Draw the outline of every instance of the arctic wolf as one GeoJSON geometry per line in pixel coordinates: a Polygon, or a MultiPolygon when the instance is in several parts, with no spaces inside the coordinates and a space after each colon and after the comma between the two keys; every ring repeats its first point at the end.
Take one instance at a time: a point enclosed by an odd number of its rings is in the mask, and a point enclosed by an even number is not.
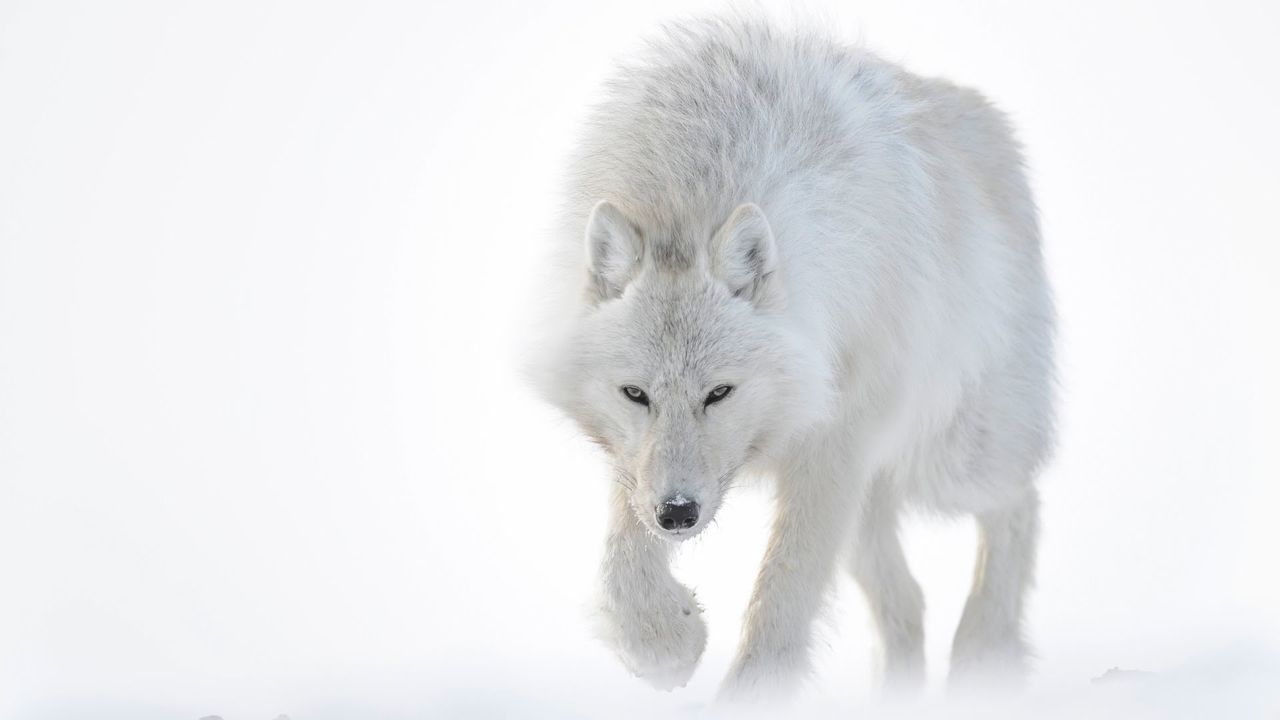
{"type": "Polygon", "coordinates": [[[952,677],[1018,676],[1024,672],[1023,598],[1032,580],[1037,530],[1036,476],[1051,447],[1053,304],[1043,268],[1037,220],[1018,148],[1005,117],[974,91],[912,75],[866,52],[811,34],[742,21],[709,21],[672,29],[613,77],[573,160],[558,248],[561,274],[552,285],[568,292],[545,330],[549,352],[540,367],[543,391],[607,452],[613,481],[601,608],[605,638],[631,671],[663,689],[685,684],[705,647],[705,626],[693,593],[674,579],[668,566],[674,546],[708,527],[737,475],[750,472],[772,478],[777,514],[745,620],[739,651],[720,692],[729,699],[771,696],[795,688],[808,670],[811,625],[836,570],[849,571],[865,592],[882,641],[886,681],[909,686],[923,681],[922,595],[905,562],[898,536],[898,517],[905,507],[976,517],[982,538],[976,577],[952,646],[952,677]]]}

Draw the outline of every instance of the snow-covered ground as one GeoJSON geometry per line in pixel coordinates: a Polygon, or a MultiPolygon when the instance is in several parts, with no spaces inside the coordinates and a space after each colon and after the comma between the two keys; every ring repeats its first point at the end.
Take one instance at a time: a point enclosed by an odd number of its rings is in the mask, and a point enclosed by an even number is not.
{"type": "MultiPolygon", "coordinates": [[[[526,391],[515,370],[562,160],[609,61],[690,3],[27,2],[0,2],[0,717],[271,720],[457,717],[703,717],[730,656],[769,518],[766,497],[750,488],[733,497],[716,527],[681,552],[680,570],[707,609],[711,645],[689,688],[656,694],[628,676],[589,635],[585,619],[602,531],[606,480],[596,453],[526,391]],[[576,524],[557,521],[565,502],[580,505],[576,524]]],[[[970,523],[917,517],[908,528],[908,554],[927,594],[931,688],[918,702],[890,706],[873,698],[869,619],[855,588],[842,578],[823,623],[808,716],[1127,718],[1280,717],[1280,483],[1278,380],[1280,109],[1275,80],[1280,5],[1238,2],[937,3],[930,1],[807,4],[832,28],[918,70],[980,87],[1013,115],[1028,146],[1062,318],[1062,443],[1044,482],[1044,545],[1030,623],[1040,668],[1027,694],[994,701],[945,692],[945,655],[973,566],[970,523]],[[1143,672],[1092,682],[1113,667],[1143,672]]]]}

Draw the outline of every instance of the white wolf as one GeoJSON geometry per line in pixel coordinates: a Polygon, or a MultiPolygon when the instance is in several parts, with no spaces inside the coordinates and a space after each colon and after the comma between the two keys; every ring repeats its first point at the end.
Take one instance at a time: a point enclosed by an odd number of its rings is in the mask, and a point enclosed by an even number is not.
{"type": "Polygon", "coordinates": [[[904,506],[977,517],[982,542],[976,576],[952,649],[952,678],[1024,673],[1023,598],[1032,580],[1037,528],[1035,477],[1051,446],[1053,304],[1042,264],[1037,220],[1018,149],[1004,116],[973,91],[914,76],[865,52],[810,33],[781,31],[764,22],[711,20],[671,29],[611,80],[572,165],[555,286],[570,295],[545,328],[550,351],[540,366],[542,390],[608,453],[615,481],[603,571],[602,613],[606,638],[630,670],[662,688],[686,683],[705,646],[705,627],[693,594],[669,572],[671,549],[709,525],[735,475],[752,471],[774,479],[776,518],[722,697],[753,698],[790,690],[806,675],[811,626],[836,567],[844,566],[864,589],[883,643],[886,680],[910,686],[923,680],[922,593],[905,564],[896,524],[904,506]]]}

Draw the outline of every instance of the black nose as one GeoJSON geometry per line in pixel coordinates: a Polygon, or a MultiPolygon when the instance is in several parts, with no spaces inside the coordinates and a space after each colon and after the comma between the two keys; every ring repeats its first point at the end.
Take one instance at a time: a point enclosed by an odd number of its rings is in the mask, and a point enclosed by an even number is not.
{"type": "Polygon", "coordinates": [[[657,521],[662,528],[669,530],[687,529],[693,527],[698,521],[699,507],[697,502],[678,496],[676,498],[668,499],[656,508],[657,521]]]}

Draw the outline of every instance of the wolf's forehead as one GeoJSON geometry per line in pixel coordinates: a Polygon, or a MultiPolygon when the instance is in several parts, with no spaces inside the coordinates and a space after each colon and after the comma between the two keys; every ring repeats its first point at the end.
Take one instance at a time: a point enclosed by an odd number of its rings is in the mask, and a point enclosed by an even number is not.
{"type": "Polygon", "coordinates": [[[656,366],[655,370],[664,375],[678,375],[693,371],[710,369],[727,361],[731,335],[727,314],[716,299],[709,293],[671,293],[655,297],[650,307],[648,326],[643,333],[649,356],[656,366]]]}

